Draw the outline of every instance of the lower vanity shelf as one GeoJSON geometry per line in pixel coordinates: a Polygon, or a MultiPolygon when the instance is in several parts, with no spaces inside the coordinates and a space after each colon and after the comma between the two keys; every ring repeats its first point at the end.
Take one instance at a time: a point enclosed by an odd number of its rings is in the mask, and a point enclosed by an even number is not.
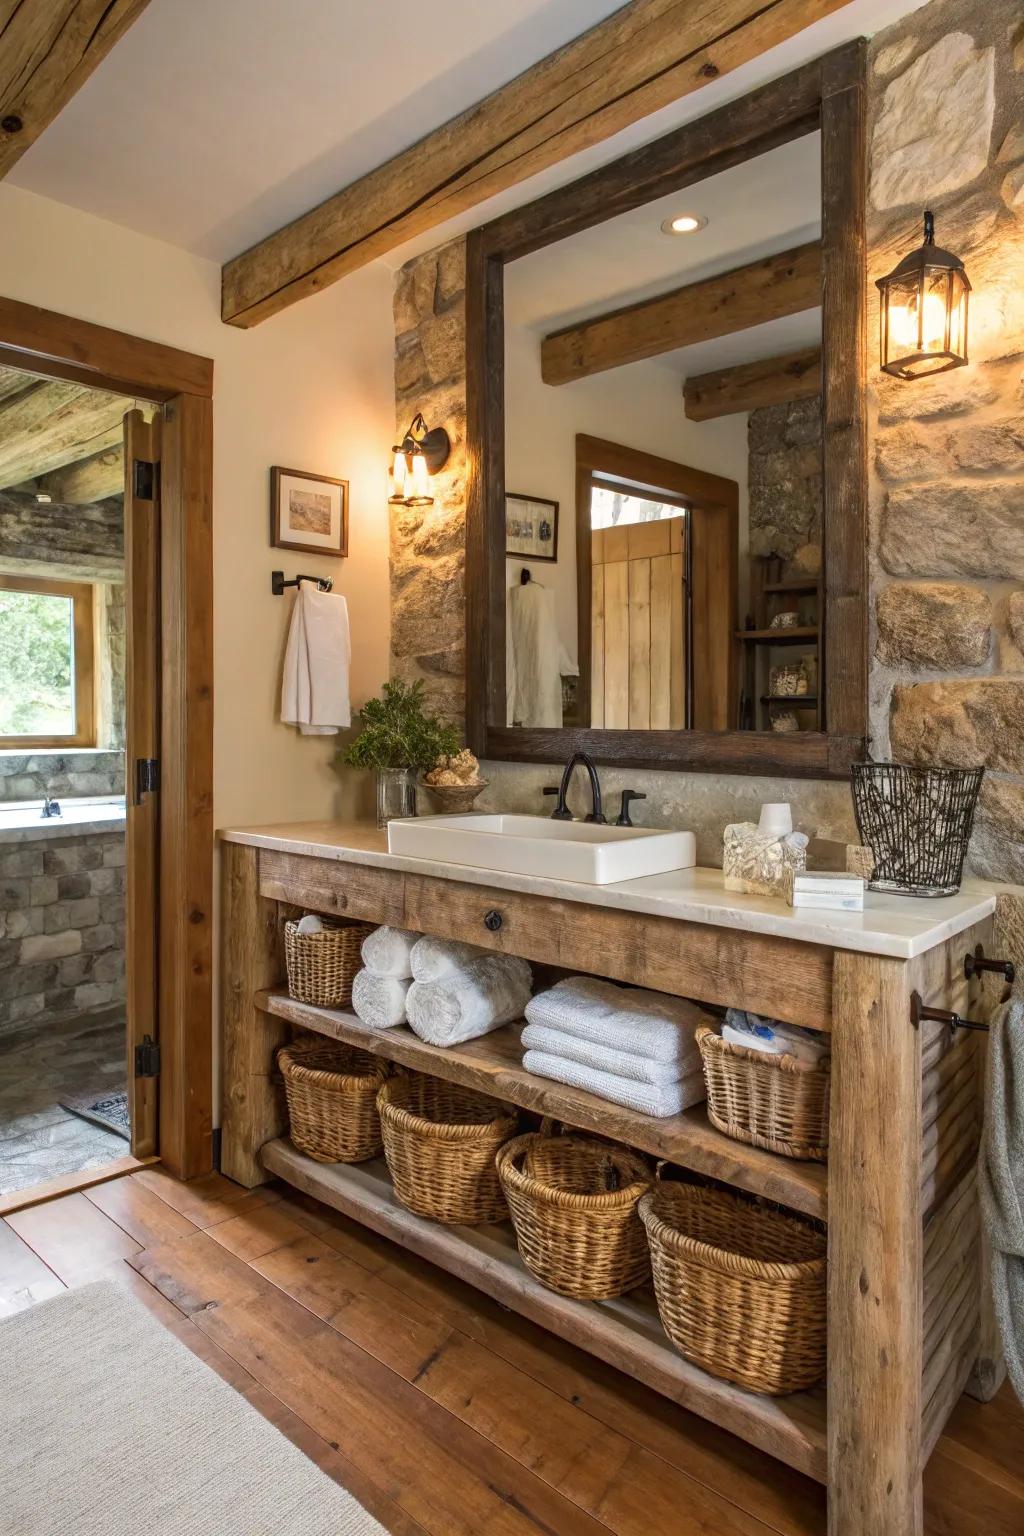
{"type": "Polygon", "coordinates": [[[665,1336],[649,1286],[613,1301],[589,1303],[563,1297],[541,1285],[526,1269],[516,1249],[511,1224],[470,1227],[439,1225],[414,1215],[398,1203],[383,1159],[356,1165],[322,1164],[299,1152],[284,1138],[270,1141],[262,1148],[261,1159],[266,1171],[490,1295],[495,1300],[636,1378],[685,1408],[726,1429],[820,1482],[826,1481],[826,1401],[824,1389],[776,1398],[759,1396],[711,1376],[682,1359],[665,1336]]]}

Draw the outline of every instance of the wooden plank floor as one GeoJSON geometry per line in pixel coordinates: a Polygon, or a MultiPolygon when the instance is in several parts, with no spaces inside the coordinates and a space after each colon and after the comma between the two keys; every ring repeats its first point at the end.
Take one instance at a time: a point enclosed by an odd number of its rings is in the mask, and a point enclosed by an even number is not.
{"type": "MultiPolygon", "coordinates": [[[[131,1288],[163,1323],[248,1399],[327,1473],[350,1489],[395,1536],[718,1536],[824,1536],[824,1497],[819,1487],[532,1325],[403,1250],[285,1188],[245,1191],[216,1174],[183,1186],[155,1167],[124,1178],[17,1212],[0,1223],[0,1316],[102,1275],[131,1288]]],[[[1024,1528],[1024,1412],[1006,1387],[990,1406],[963,1399],[927,1470],[926,1489],[928,1536],[1018,1536],[1024,1528]]]]}

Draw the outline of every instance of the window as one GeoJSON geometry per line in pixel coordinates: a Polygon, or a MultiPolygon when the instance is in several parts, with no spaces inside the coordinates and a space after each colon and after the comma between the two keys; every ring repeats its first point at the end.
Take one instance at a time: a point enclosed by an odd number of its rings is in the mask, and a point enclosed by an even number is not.
{"type": "Polygon", "coordinates": [[[0,746],[3,750],[95,746],[93,588],[87,584],[0,575],[0,746]]]}

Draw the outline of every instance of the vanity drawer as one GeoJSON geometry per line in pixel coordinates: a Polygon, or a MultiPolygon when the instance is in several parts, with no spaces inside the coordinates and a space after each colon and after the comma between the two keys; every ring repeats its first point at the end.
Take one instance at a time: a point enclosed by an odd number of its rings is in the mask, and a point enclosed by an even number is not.
{"type": "Polygon", "coordinates": [[[269,850],[260,850],[259,863],[260,894],[271,899],[320,912],[400,927],[404,926],[404,875],[399,871],[269,850]]]}
{"type": "Polygon", "coordinates": [[[538,962],[609,977],[712,1003],[737,1006],[818,1029],[831,1027],[832,951],[824,947],[538,896],[408,874],[405,878],[405,925],[415,930],[464,941],[538,962]]]}

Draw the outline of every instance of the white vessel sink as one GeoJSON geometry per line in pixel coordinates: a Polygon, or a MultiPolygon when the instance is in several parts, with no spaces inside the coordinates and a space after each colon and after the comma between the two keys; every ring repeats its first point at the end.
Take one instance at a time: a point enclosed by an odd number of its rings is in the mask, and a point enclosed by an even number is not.
{"type": "Polygon", "coordinates": [[[397,820],[388,823],[388,848],[390,853],[495,871],[590,884],[603,885],[693,867],[697,860],[694,834],[612,826],[523,815],[468,814],[397,820]]]}

